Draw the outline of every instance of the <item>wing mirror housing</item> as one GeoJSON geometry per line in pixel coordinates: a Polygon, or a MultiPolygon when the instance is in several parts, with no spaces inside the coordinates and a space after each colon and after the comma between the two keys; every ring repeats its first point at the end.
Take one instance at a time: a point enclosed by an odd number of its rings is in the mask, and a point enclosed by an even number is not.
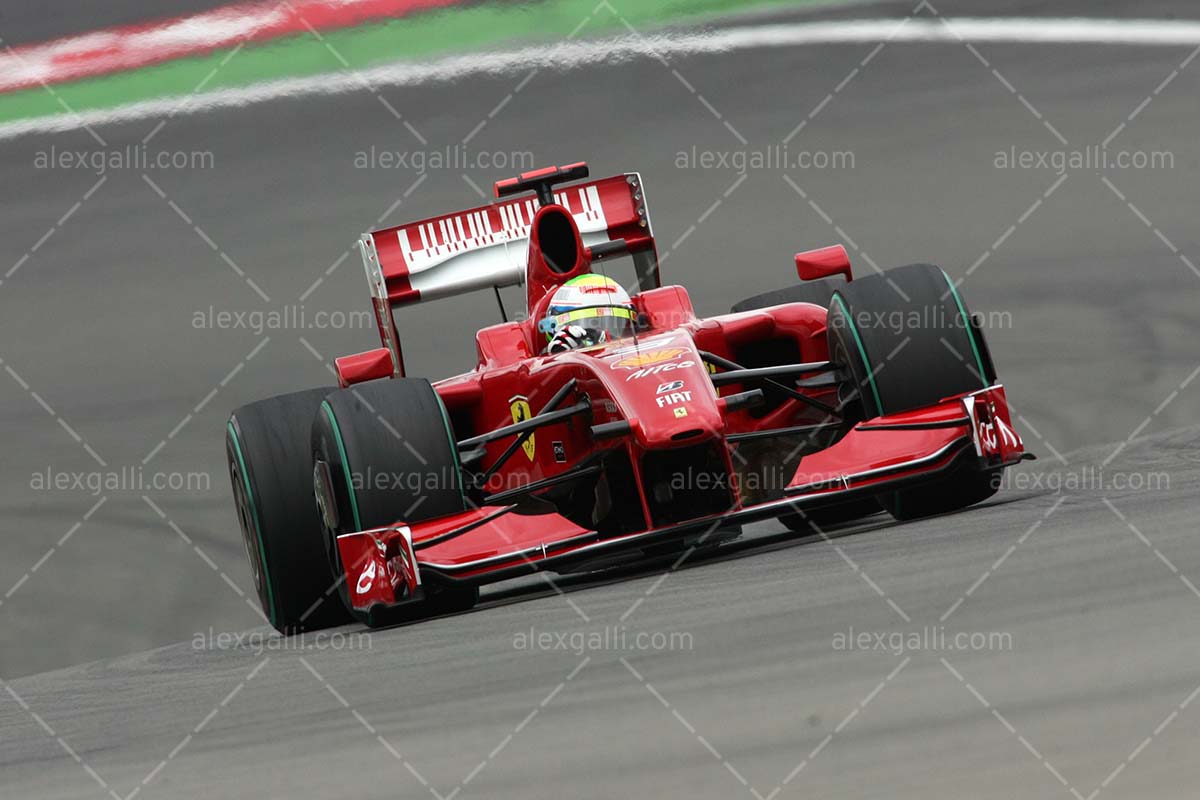
{"type": "Polygon", "coordinates": [[[797,253],[794,258],[798,274],[801,280],[808,281],[831,277],[840,274],[844,276],[847,282],[853,280],[850,260],[843,245],[839,244],[813,250],[797,253]]]}
{"type": "Polygon", "coordinates": [[[335,366],[340,386],[346,388],[351,385],[382,378],[393,377],[393,365],[390,351],[386,346],[356,354],[340,357],[335,360],[335,366]]]}

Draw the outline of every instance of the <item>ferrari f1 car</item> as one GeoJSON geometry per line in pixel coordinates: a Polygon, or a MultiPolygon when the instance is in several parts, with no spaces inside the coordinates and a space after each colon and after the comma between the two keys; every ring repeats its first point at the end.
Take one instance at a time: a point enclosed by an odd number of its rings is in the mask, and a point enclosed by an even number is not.
{"type": "Polygon", "coordinates": [[[481,585],[539,571],[586,571],[726,541],[748,522],[776,517],[796,532],[819,533],[821,526],[885,511],[902,520],[961,509],[995,493],[1000,472],[1029,456],[1015,430],[978,318],[969,312],[954,282],[936,265],[912,264],[855,279],[841,245],[796,254],[799,283],[737,303],[729,314],[699,319],[683,286],[663,286],[642,178],[636,172],[590,181],[585,163],[528,172],[496,183],[494,204],[364,234],[360,243],[382,346],[335,360],[340,388],[320,388],[278,396],[236,409],[226,427],[226,449],[236,507],[261,604],[276,629],[290,632],[344,623],[387,624],[400,613],[463,610],[476,604],[481,585]],[[525,314],[477,331],[474,369],[433,383],[407,374],[394,312],[407,305],[481,289],[524,286],[525,314]],[[582,275],[603,274],[617,258],[633,264],[632,329],[622,338],[549,355],[544,320],[557,287],[582,275]]]}

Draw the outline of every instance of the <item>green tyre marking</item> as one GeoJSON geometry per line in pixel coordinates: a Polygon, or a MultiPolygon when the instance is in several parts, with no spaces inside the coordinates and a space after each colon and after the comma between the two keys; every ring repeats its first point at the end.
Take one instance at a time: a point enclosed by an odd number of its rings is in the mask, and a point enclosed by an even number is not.
{"type": "Polygon", "coordinates": [[[972,328],[963,303],[953,282],[944,271],[939,269],[947,283],[954,299],[969,340],[977,367],[982,386],[987,388],[987,378],[982,362],[980,351],[975,338],[975,334],[972,328]]]}
{"type": "Polygon", "coordinates": [[[456,441],[454,438],[447,411],[442,400],[434,389],[435,395],[442,417],[452,452],[454,461],[454,465],[458,479],[460,497],[462,501],[464,509],[468,508],[468,502],[463,485],[462,474],[462,469],[456,441]]]}
{"type": "Polygon", "coordinates": [[[874,378],[874,371],[867,356],[865,348],[857,331],[856,326],[840,294],[835,293],[831,301],[838,304],[841,310],[855,341],[861,356],[864,366],[867,370],[867,380],[875,400],[879,415],[884,415],[884,410],[874,378]]]}
{"type": "Polygon", "coordinates": [[[251,510],[251,514],[260,556],[261,567],[267,589],[268,601],[268,615],[272,626],[276,626],[278,617],[275,604],[272,581],[270,577],[256,504],[238,439],[236,430],[231,420],[227,425],[227,429],[233,443],[239,466],[239,470],[246,494],[249,499],[251,510]]]}

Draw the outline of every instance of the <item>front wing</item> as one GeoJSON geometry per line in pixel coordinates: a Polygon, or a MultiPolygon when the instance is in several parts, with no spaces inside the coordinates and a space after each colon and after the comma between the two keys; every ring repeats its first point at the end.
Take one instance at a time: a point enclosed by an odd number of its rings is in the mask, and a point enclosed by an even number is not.
{"type": "Polygon", "coordinates": [[[858,424],[833,446],[804,457],[781,498],[663,527],[609,537],[578,526],[558,514],[522,515],[514,512],[515,505],[482,507],[448,517],[340,535],[337,543],[353,607],[365,611],[376,605],[391,606],[422,599],[426,584],[491,583],[540,570],[561,571],[594,559],[637,551],[643,547],[710,532],[729,525],[747,523],[813,509],[932,480],[958,469],[992,470],[1012,466],[1027,456],[1021,439],[1013,428],[1003,386],[997,385],[969,394],[950,398],[925,409],[880,417],[858,424]]]}

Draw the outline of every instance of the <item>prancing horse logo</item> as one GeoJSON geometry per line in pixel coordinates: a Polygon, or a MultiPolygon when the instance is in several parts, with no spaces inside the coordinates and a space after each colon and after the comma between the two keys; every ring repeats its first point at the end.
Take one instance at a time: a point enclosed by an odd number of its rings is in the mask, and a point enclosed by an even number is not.
{"type": "MultiPolygon", "coordinates": [[[[519,395],[510,399],[510,410],[513,423],[518,423],[531,418],[532,412],[527,397],[519,395]]],[[[534,461],[536,450],[535,434],[530,433],[522,445],[522,449],[529,460],[534,461]]]]}

